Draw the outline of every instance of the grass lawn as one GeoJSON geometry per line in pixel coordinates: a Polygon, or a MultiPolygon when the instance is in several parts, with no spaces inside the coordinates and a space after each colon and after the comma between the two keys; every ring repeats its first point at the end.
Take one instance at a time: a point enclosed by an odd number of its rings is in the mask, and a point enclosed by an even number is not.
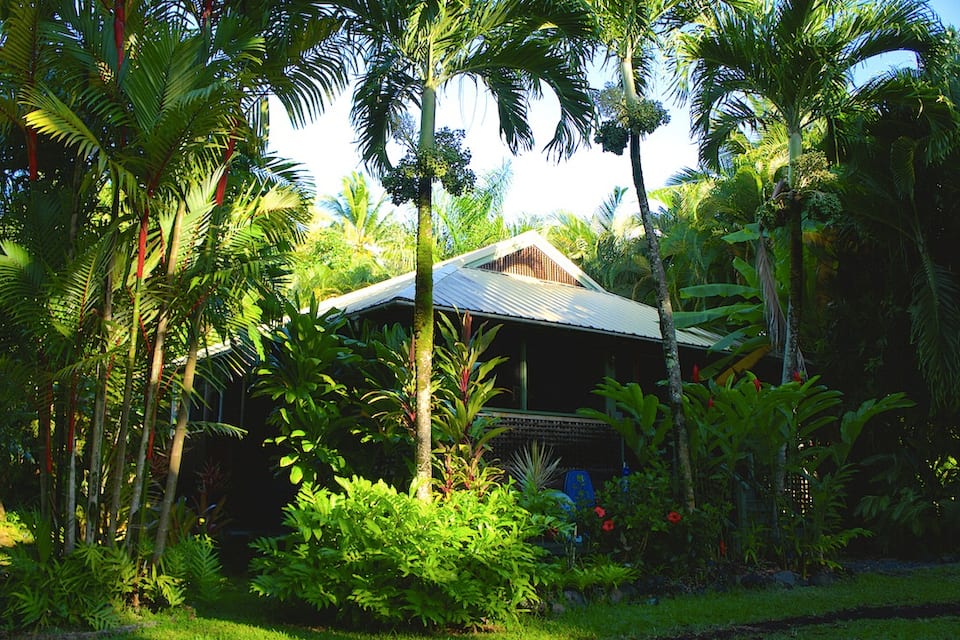
{"type": "Polygon", "coordinates": [[[679,638],[781,639],[960,639],[960,564],[921,569],[898,575],[871,573],[842,579],[830,586],[688,595],[660,600],[660,604],[594,604],[548,618],[529,616],[501,630],[476,634],[440,632],[422,635],[408,632],[361,633],[323,626],[318,622],[311,622],[309,614],[260,600],[242,590],[242,586],[231,585],[218,602],[190,611],[146,615],[140,620],[145,626],[101,638],[168,640],[259,639],[360,640],[477,637],[492,640],[562,640],[679,638]],[[769,621],[796,619],[779,629],[769,621]]]}

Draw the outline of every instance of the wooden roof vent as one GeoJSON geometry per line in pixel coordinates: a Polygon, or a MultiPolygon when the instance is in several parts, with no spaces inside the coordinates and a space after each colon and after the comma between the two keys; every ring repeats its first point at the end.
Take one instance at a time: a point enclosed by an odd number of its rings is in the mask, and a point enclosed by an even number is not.
{"type": "Polygon", "coordinates": [[[479,266],[479,268],[496,272],[526,276],[549,282],[554,282],[568,285],[581,286],[571,274],[562,268],[537,247],[532,246],[523,248],[479,266]]]}

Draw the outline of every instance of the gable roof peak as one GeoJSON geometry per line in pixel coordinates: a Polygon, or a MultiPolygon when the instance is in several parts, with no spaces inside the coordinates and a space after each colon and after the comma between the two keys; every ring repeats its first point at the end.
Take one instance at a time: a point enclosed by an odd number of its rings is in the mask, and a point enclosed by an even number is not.
{"type": "Polygon", "coordinates": [[[463,268],[486,269],[514,275],[495,264],[524,250],[535,249],[548,259],[557,269],[568,277],[560,279],[550,278],[555,281],[564,281],[595,291],[603,291],[602,287],[543,237],[539,232],[532,230],[437,264],[437,275],[444,271],[447,265],[454,269],[463,268]]]}

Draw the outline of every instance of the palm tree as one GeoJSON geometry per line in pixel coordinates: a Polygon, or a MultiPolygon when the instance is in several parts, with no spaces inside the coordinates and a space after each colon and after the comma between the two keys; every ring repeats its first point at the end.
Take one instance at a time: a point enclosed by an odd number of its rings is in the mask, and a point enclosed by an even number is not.
{"type": "Polygon", "coordinates": [[[467,252],[509,238],[511,233],[504,219],[503,205],[510,186],[512,174],[509,163],[505,163],[480,177],[479,184],[472,190],[457,196],[442,192],[435,197],[434,208],[439,224],[436,240],[437,255],[443,259],[463,254],[467,252]]]}
{"type": "MultiPolygon", "coordinates": [[[[417,385],[415,453],[417,493],[422,500],[430,500],[432,470],[431,389],[434,317],[432,295],[432,181],[452,177],[453,166],[436,144],[436,114],[439,91],[457,79],[472,80],[485,87],[497,103],[501,133],[512,152],[533,147],[533,134],[527,120],[528,95],[537,95],[545,84],[560,100],[560,119],[547,151],[569,155],[589,128],[591,109],[579,62],[570,55],[569,38],[579,38],[590,34],[589,16],[574,3],[539,0],[431,0],[336,0],[330,4],[342,10],[346,30],[364,46],[363,67],[353,98],[352,120],[358,132],[361,157],[378,174],[391,168],[386,146],[406,109],[415,104],[420,107],[420,122],[412,168],[413,188],[399,199],[414,199],[417,204],[417,238],[415,292],[413,327],[417,385]]],[[[456,149],[461,172],[465,165],[463,153],[456,149]]]]}
{"type": "Polygon", "coordinates": [[[682,89],[683,96],[689,92],[694,129],[701,137],[701,157],[715,164],[720,150],[732,134],[746,127],[756,129],[771,121],[785,125],[789,140],[789,165],[787,179],[775,194],[785,211],[790,241],[790,279],[781,381],[788,382],[801,368],[798,354],[803,271],[802,216],[795,183],[795,168],[803,149],[803,133],[822,120],[840,128],[842,117],[852,115],[877,100],[894,77],[877,77],[856,87],[852,82],[852,72],[873,57],[895,51],[914,51],[926,64],[937,51],[942,29],[924,0],[892,0],[881,3],[852,0],[779,0],[745,8],[720,9],[700,34],[687,40],[684,56],[689,67],[689,89],[682,89]]]}
{"type": "MultiPolygon", "coordinates": [[[[859,86],[852,86],[852,71],[878,54],[912,50],[926,63],[938,53],[942,29],[924,0],[893,0],[881,4],[851,0],[782,0],[750,8],[719,10],[699,35],[686,41],[693,126],[701,138],[701,158],[714,164],[725,141],[744,127],[760,128],[769,121],[786,127],[789,158],[787,177],[773,191],[771,201],[782,211],[789,239],[790,270],[781,380],[784,384],[802,373],[799,336],[803,290],[803,247],[802,192],[797,181],[797,167],[802,153],[804,131],[825,120],[835,129],[842,129],[842,118],[863,111],[889,88],[899,87],[894,74],[875,78],[859,86]]],[[[786,445],[779,451],[774,491],[784,493],[786,445]]]]}
{"type": "Polygon", "coordinates": [[[688,509],[696,508],[683,407],[682,374],[671,302],[656,229],[651,212],[642,170],[640,147],[641,139],[669,119],[661,104],[641,98],[649,77],[653,52],[666,44],[665,37],[702,9],[702,2],[681,0],[589,0],[599,26],[598,38],[618,68],[618,82],[601,93],[601,111],[610,118],[601,125],[597,138],[606,149],[620,154],[628,145],[634,185],[647,244],[648,258],[656,287],[656,295],[667,377],[669,401],[673,418],[673,433],[684,500],[688,509]]]}
{"type": "Polygon", "coordinates": [[[365,176],[357,171],[342,178],[342,188],[339,195],[325,195],[318,200],[318,207],[335,215],[334,224],[338,225],[346,243],[356,254],[374,256],[380,252],[380,245],[389,229],[390,222],[387,218],[384,206],[387,198],[385,194],[375,199],[365,176]]]}
{"type": "Polygon", "coordinates": [[[175,320],[182,329],[176,335],[186,351],[174,431],[169,446],[168,468],[153,551],[154,562],[159,561],[165,548],[180,471],[201,348],[210,341],[222,343],[236,339],[262,320],[263,301],[279,301],[287,271],[284,264],[298,225],[303,223],[307,200],[305,194],[285,184],[263,184],[247,175],[245,191],[234,196],[228,204],[217,204],[218,177],[214,174],[215,181],[196,182],[193,193],[187,194],[189,216],[183,222],[181,245],[184,250],[174,289],[178,291],[175,320]],[[251,296],[261,301],[259,306],[250,304],[251,296]]]}

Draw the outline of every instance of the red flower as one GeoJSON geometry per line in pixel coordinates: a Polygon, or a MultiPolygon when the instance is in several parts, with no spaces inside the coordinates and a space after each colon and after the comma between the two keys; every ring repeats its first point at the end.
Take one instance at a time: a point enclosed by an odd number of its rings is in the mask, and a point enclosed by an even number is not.
{"type": "Polygon", "coordinates": [[[725,557],[726,555],[727,548],[724,540],[722,538],[719,542],[719,554],[721,557],[725,557]]]}
{"type": "Polygon", "coordinates": [[[614,530],[614,521],[611,519],[609,519],[604,521],[601,527],[603,531],[608,532],[614,530]]]}
{"type": "Polygon", "coordinates": [[[792,375],[792,377],[793,381],[798,382],[798,383],[803,381],[802,380],[801,375],[799,371],[794,371],[792,375]]]}
{"type": "Polygon", "coordinates": [[[698,365],[694,364],[693,367],[692,377],[694,383],[699,383],[700,381],[700,371],[698,365]]]}
{"type": "Polygon", "coordinates": [[[606,512],[604,508],[600,506],[598,506],[594,508],[594,512],[595,512],[598,518],[604,518],[606,514],[606,512]]]}
{"type": "Polygon", "coordinates": [[[714,399],[711,395],[708,400],[707,407],[708,409],[713,408],[715,404],[714,399]]]}
{"type": "Polygon", "coordinates": [[[761,392],[761,383],[759,379],[754,377],[753,382],[757,392],[761,392]]]}
{"type": "Polygon", "coordinates": [[[682,519],[682,515],[675,511],[670,511],[667,515],[667,520],[672,524],[678,524],[682,519]]]}

